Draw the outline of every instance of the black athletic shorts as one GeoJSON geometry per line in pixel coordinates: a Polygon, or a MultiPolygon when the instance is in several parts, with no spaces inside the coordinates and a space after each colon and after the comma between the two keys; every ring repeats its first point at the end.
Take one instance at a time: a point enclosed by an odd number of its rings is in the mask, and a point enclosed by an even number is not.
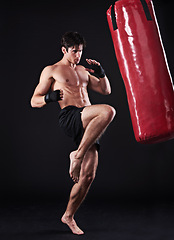
{"type": "MultiPolygon", "coordinates": [[[[84,108],[84,107],[79,108],[75,106],[68,106],[62,109],[61,110],[59,114],[59,125],[63,130],[65,134],[73,139],[77,147],[78,147],[80,143],[84,133],[84,131],[81,118],[81,114],[84,108]]],[[[99,152],[100,145],[98,140],[97,139],[96,144],[97,149],[99,152]]]]}

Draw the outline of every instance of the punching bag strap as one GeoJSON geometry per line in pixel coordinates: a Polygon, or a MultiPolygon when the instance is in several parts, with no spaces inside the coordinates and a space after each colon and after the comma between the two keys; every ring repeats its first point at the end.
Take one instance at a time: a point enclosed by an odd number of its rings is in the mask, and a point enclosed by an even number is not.
{"type": "MultiPolygon", "coordinates": [[[[144,10],[146,17],[148,21],[151,21],[152,19],[148,6],[146,0],[140,0],[144,10]]],[[[115,3],[112,4],[111,12],[111,16],[113,28],[114,31],[118,29],[117,22],[116,23],[115,8],[115,3]]],[[[119,1],[117,0],[114,2],[119,1]]]]}
{"type": "Polygon", "coordinates": [[[152,20],[152,18],[147,4],[146,0],[140,0],[144,10],[146,17],[148,21],[152,20]]]}
{"type": "Polygon", "coordinates": [[[115,2],[112,6],[111,11],[111,16],[113,28],[114,31],[118,28],[116,20],[115,11],[114,6],[115,8],[115,2]]]}

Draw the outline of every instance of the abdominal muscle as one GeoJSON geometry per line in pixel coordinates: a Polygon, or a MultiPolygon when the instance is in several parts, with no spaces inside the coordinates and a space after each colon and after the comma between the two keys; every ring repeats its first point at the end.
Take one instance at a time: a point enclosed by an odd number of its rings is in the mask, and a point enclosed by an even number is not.
{"type": "Polygon", "coordinates": [[[53,90],[59,89],[63,90],[63,99],[59,101],[58,102],[61,108],[62,109],[66,107],[72,105],[70,106],[82,107],[91,105],[88,95],[87,90],[85,87],[82,87],[78,86],[69,88],[69,87],[62,86],[61,88],[57,88],[53,90]]]}

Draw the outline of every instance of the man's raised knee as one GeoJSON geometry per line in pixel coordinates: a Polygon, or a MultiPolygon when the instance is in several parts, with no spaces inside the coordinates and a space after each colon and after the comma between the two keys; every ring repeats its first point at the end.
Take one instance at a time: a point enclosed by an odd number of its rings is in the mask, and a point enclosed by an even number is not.
{"type": "Polygon", "coordinates": [[[100,113],[103,115],[104,119],[105,117],[110,123],[112,121],[116,114],[116,110],[111,106],[109,105],[105,105],[103,110],[105,110],[100,113]]]}

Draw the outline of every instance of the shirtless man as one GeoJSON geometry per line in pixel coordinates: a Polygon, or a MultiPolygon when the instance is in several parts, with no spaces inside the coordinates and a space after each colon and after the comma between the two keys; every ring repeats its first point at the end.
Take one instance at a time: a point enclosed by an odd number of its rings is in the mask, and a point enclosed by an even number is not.
{"type": "Polygon", "coordinates": [[[78,32],[68,32],[63,35],[61,43],[62,47],[63,57],[60,61],[50,66],[45,67],[42,72],[39,83],[35,90],[31,100],[31,106],[39,108],[49,103],[58,101],[61,109],[59,117],[59,123],[67,135],[72,136],[77,145],[77,150],[70,153],[70,167],[69,172],[70,176],[75,183],[71,191],[69,201],[65,212],[61,220],[63,223],[67,224],[74,234],[80,235],[84,233],[77,225],[74,219],[74,215],[84,199],[89,189],[91,184],[95,177],[98,161],[99,138],[113,119],[115,115],[115,108],[105,104],[91,105],[88,95],[87,88],[91,89],[102,94],[107,95],[111,93],[111,89],[109,81],[104,71],[99,62],[90,59],[86,59],[87,62],[92,69],[87,69],[79,64],[85,44],[84,38],[78,32]],[[98,76],[96,77],[89,73],[93,73],[98,76]]]}

